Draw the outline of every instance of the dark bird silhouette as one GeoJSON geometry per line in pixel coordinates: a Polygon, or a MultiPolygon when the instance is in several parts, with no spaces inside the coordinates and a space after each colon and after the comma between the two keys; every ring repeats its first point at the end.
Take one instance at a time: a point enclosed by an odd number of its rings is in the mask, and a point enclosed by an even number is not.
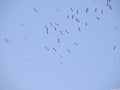
{"type": "Polygon", "coordinates": [[[80,21],[77,17],[76,20],[76,21],[80,23],[80,21]]]}
{"type": "Polygon", "coordinates": [[[60,39],[58,37],[57,42],[60,43],[60,39]]]}
{"type": "Polygon", "coordinates": [[[69,16],[67,16],[67,19],[69,19],[69,16]]]}
{"type": "Polygon", "coordinates": [[[57,24],[56,22],[55,25],[59,26],[58,22],[57,24]]]}
{"type": "Polygon", "coordinates": [[[57,51],[56,48],[53,47],[53,50],[56,52],[57,51]]]}
{"type": "Polygon", "coordinates": [[[87,7],[86,9],[86,13],[88,13],[89,9],[87,7]]]}
{"type": "Polygon", "coordinates": [[[101,10],[101,15],[103,12],[103,10],[101,10]]]}
{"type": "Polygon", "coordinates": [[[70,33],[66,30],[64,31],[68,34],[70,33]]]}
{"type": "Polygon", "coordinates": [[[116,48],[116,44],[113,48],[114,51],[116,48]]]}
{"type": "Polygon", "coordinates": [[[95,8],[95,12],[97,12],[97,8],[95,8]]]}
{"type": "Polygon", "coordinates": [[[88,25],[86,21],[85,23],[86,27],[88,25]]]}
{"type": "Polygon", "coordinates": [[[72,15],[72,19],[74,19],[74,15],[72,15]]]}
{"type": "Polygon", "coordinates": [[[48,23],[52,26],[54,25],[50,22],[48,23]]]}
{"type": "Polygon", "coordinates": [[[71,11],[73,11],[73,8],[70,8],[71,11]]]}
{"type": "Polygon", "coordinates": [[[64,65],[65,64],[61,61],[58,61],[60,65],[64,65]]]}
{"type": "Polygon", "coordinates": [[[36,12],[37,12],[39,11],[35,8],[32,9],[36,12]]]}
{"type": "Polygon", "coordinates": [[[57,30],[55,26],[54,28],[55,32],[57,30]]]}
{"type": "Polygon", "coordinates": [[[46,28],[46,33],[49,34],[48,29],[48,27],[47,26],[43,26],[46,28]]]}
{"type": "Polygon", "coordinates": [[[64,32],[60,31],[60,34],[63,35],[63,33],[64,32]]]}
{"type": "Polygon", "coordinates": [[[11,41],[5,38],[4,40],[6,43],[10,43],[11,41]]]}
{"type": "Polygon", "coordinates": [[[112,6],[110,5],[108,6],[110,10],[112,10],[112,6]]]}
{"type": "Polygon", "coordinates": [[[21,24],[21,26],[25,28],[26,26],[27,25],[21,24]]]}
{"type": "Polygon", "coordinates": [[[63,56],[59,54],[58,56],[63,59],[64,57],[63,56]]]}
{"type": "Polygon", "coordinates": [[[74,41],[74,45],[78,46],[79,45],[75,42],[74,41]]]}
{"type": "Polygon", "coordinates": [[[49,51],[49,47],[45,46],[44,48],[48,51],[49,51]]]}
{"type": "Polygon", "coordinates": [[[95,18],[98,20],[100,20],[100,18],[98,17],[95,18]]]}
{"type": "Polygon", "coordinates": [[[72,52],[68,49],[65,50],[69,53],[70,53],[72,52]]]}
{"type": "Polygon", "coordinates": [[[76,10],[76,14],[79,14],[79,12],[80,11],[76,10]]]}
{"type": "Polygon", "coordinates": [[[78,27],[78,30],[81,31],[80,27],[78,27]]]}
{"type": "Polygon", "coordinates": [[[56,8],[55,7],[55,11],[60,12],[60,10],[56,8]]]}

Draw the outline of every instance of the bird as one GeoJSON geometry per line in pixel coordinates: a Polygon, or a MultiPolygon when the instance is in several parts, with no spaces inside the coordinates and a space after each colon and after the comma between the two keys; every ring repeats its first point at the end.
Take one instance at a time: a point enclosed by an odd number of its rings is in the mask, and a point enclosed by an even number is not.
{"type": "Polygon", "coordinates": [[[69,19],[69,16],[67,16],[67,19],[69,19]]]}
{"type": "Polygon", "coordinates": [[[73,8],[70,8],[71,11],[73,11],[73,8]]]}
{"type": "Polygon", "coordinates": [[[88,13],[89,9],[87,7],[86,9],[86,13],[88,13]]]}
{"type": "Polygon", "coordinates": [[[74,19],[74,15],[72,15],[72,19],[74,19]]]}
{"type": "Polygon", "coordinates": [[[85,23],[86,27],[88,25],[86,21],[85,23]]]}
{"type": "Polygon", "coordinates": [[[11,41],[5,38],[4,40],[6,43],[10,43],[11,41]]]}
{"type": "Polygon", "coordinates": [[[74,41],[74,45],[78,46],[79,45],[75,42],[74,41]]]}
{"type": "Polygon", "coordinates": [[[101,15],[103,12],[103,10],[101,10],[101,15]]]}
{"type": "Polygon", "coordinates": [[[63,56],[59,54],[58,56],[63,59],[64,57],[63,56]]]}
{"type": "Polygon", "coordinates": [[[49,47],[45,46],[44,48],[48,51],[49,51],[49,47]]]}
{"type": "Polygon", "coordinates": [[[79,12],[80,11],[76,10],[76,14],[79,14],[79,12]]]}
{"type": "Polygon", "coordinates": [[[56,48],[53,47],[53,50],[56,52],[57,51],[56,48]]]}
{"type": "Polygon", "coordinates": [[[56,22],[55,25],[59,26],[58,22],[57,24],[56,22]]]}
{"type": "Polygon", "coordinates": [[[98,20],[100,20],[100,18],[98,17],[95,18],[98,20]]]}
{"type": "Polygon", "coordinates": [[[66,30],[64,31],[68,34],[70,33],[66,30]]]}
{"type": "Polygon", "coordinates": [[[48,23],[52,26],[54,25],[50,22],[48,23]]]}
{"type": "Polygon", "coordinates": [[[80,27],[78,27],[79,32],[80,31],[80,27]]]}
{"type": "Polygon", "coordinates": [[[37,12],[39,11],[35,8],[32,9],[36,12],[37,12]]]}
{"type": "Polygon", "coordinates": [[[77,17],[76,20],[77,22],[81,22],[80,21],[77,17]]]}
{"type": "Polygon", "coordinates": [[[59,38],[57,39],[58,43],[60,43],[60,39],[59,38]]]}
{"type": "Polygon", "coordinates": [[[116,44],[113,48],[114,51],[116,48],[116,44]]]}
{"type": "Polygon", "coordinates": [[[57,30],[55,26],[54,28],[55,32],[57,30]]]}
{"type": "Polygon", "coordinates": [[[55,11],[60,12],[60,10],[56,8],[55,7],[55,11]]]}
{"type": "Polygon", "coordinates": [[[72,52],[68,49],[65,50],[69,53],[70,53],[72,52]]]}
{"type": "Polygon", "coordinates": [[[97,8],[95,8],[95,12],[97,12],[97,8]]]}
{"type": "Polygon", "coordinates": [[[48,27],[47,26],[43,26],[46,28],[46,33],[49,34],[48,29],[48,27]]]}
{"type": "Polygon", "coordinates": [[[63,35],[63,33],[64,32],[60,31],[60,34],[63,35]]]}
{"type": "Polygon", "coordinates": [[[25,28],[26,26],[27,25],[21,24],[21,26],[25,28]]]}

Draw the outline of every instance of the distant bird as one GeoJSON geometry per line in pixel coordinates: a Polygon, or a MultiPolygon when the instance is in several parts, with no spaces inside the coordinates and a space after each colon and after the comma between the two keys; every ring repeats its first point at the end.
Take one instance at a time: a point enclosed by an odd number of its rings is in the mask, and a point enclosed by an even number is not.
{"type": "Polygon", "coordinates": [[[97,8],[95,8],[95,12],[97,12],[97,8]]]}
{"type": "Polygon", "coordinates": [[[69,16],[67,16],[67,19],[69,19],[69,16]]]}
{"type": "Polygon", "coordinates": [[[56,52],[57,51],[56,48],[53,47],[53,50],[56,52]]]}
{"type": "Polygon", "coordinates": [[[63,59],[64,57],[63,56],[59,54],[58,56],[63,59]]]}
{"type": "Polygon", "coordinates": [[[55,7],[55,11],[60,12],[60,10],[56,8],[55,7]]]}
{"type": "Polygon", "coordinates": [[[72,15],[72,19],[74,19],[74,15],[72,15]]]}
{"type": "Polygon", "coordinates": [[[98,17],[95,18],[98,20],[100,20],[100,18],[98,17]]]}
{"type": "Polygon", "coordinates": [[[58,61],[60,65],[64,65],[65,64],[61,61],[58,61]]]}
{"type": "Polygon", "coordinates": [[[77,17],[76,20],[76,21],[80,23],[80,21],[77,17]]]}
{"type": "Polygon", "coordinates": [[[48,27],[47,26],[43,26],[46,28],[46,33],[49,34],[48,29],[48,27]]]}
{"type": "Polygon", "coordinates": [[[36,12],[37,12],[39,11],[35,8],[32,9],[36,12]]]}
{"type": "Polygon", "coordinates": [[[58,37],[57,42],[60,43],[60,39],[58,37]]]}
{"type": "Polygon", "coordinates": [[[87,7],[86,9],[86,13],[88,13],[89,9],[87,7]]]}
{"type": "Polygon", "coordinates": [[[75,42],[74,41],[74,45],[78,46],[79,45],[75,42]]]}
{"type": "Polygon", "coordinates": [[[70,53],[72,52],[68,49],[65,50],[69,53],[70,53]]]}
{"type": "Polygon", "coordinates": [[[68,34],[70,33],[66,30],[64,31],[68,34]]]}
{"type": "Polygon", "coordinates": [[[50,22],[48,23],[52,26],[54,25],[50,22]]]}
{"type": "Polygon", "coordinates": [[[114,51],[116,48],[116,44],[113,48],[114,51]]]}
{"type": "Polygon", "coordinates": [[[5,38],[4,40],[6,43],[10,43],[11,41],[5,38]]]}
{"type": "Polygon", "coordinates": [[[86,21],[85,23],[86,27],[88,25],[86,21]]]}
{"type": "Polygon", "coordinates": [[[64,32],[60,31],[60,34],[63,35],[63,33],[64,32]]]}
{"type": "Polygon", "coordinates": [[[55,32],[57,30],[55,26],[54,28],[55,32]]]}
{"type": "Polygon", "coordinates": [[[81,31],[79,26],[78,29],[80,31],[81,31]]]}
{"type": "Polygon", "coordinates": [[[21,24],[21,26],[25,28],[26,26],[27,25],[21,24]]]}
{"type": "Polygon", "coordinates": [[[58,22],[57,24],[56,22],[55,25],[59,26],[58,22]]]}
{"type": "Polygon", "coordinates": [[[110,10],[112,10],[112,6],[110,5],[108,6],[110,10]]]}
{"type": "Polygon", "coordinates": [[[45,46],[44,48],[48,51],[49,51],[49,47],[45,46]]]}
{"type": "Polygon", "coordinates": [[[101,10],[101,15],[103,12],[103,10],[101,10]]]}
{"type": "Polygon", "coordinates": [[[80,11],[76,10],[76,14],[79,14],[79,12],[80,11]]]}
{"type": "Polygon", "coordinates": [[[73,11],[73,8],[70,8],[71,11],[73,11]]]}

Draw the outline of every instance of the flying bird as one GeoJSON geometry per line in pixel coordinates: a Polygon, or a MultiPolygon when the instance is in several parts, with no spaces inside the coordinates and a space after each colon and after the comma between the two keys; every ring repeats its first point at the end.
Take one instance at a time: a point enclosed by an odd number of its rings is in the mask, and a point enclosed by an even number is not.
{"type": "Polygon", "coordinates": [[[79,32],[80,31],[80,27],[78,27],[79,32]]]}
{"type": "Polygon", "coordinates": [[[48,51],[49,51],[49,47],[45,46],[44,48],[48,51]]]}
{"type": "Polygon", "coordinates": [[[114,51],[116,48],[116,44],[113,48],[114,51]]]}
{"type": "Polygon", "coordinates": [[[48,23],[52,26],[54,25],[50,22],[48,23]]]}
{"type": "Polygon", "coordinates": [[[74,19],[74,15],[72,15],[72,19],[74,19]]]}
{"type": "Polygon", "coordinates": [[[75,42],[74,41],[74,45],[78,46],[79,45],[75,42]]]}
{"type": "Polygon", "coordinates": [[[48,29],[48,27],[47,26],[43,26],[46,28],[46,33],[49,34],[48,29]]]}
{"type": "Polygon", "coordinates": [[[5,38],[4,40],[6,43],[10,43],[11,41],[5,38]]]}
{"type": "Polygon", "coordinates": [[[71,11],[73,11],[73,8],[70,8],[71,11]]]}
{"type": "Polygon", "coordinates": [[[86,13],[88,13],[89,9],[87,7],[86,9],[86,13]]]}
{"type": "Polygon", "coordinates": [[[68,34],[70,33],[66,30],[64,31],[68,34]]]}
{"type": "Polygon", "coordinates": [[[76,10],[76,14],[79,14],[79,12],[80,11],[76,10]]]}
{"type": "Polygon", "coordinates": [[[21,24],[21,26],[25,28],[26,26],[27,25],[21,24]]]}
{"type": "Polygon", "coordinates": [[[64,32],[60,31],[60,34],[63,35],[63,33],[64,32]]]}
{"type": "Polygon", "coordinates": [[[100,20],[100,18],[98,17],[95,18],[98,20],[100,20]]]}
{"type": "Polygon", "coordinates": [[[53,50],[56,52],[57,51],[56,48],[53,47],[53,50]]]}
{"type": "Polygon", "coordinates": [[[59,38],[57,39],[58,43],[60,43],[60,39],[59,38]]]}
{"type": "Polygon", "coordinates": [[[97,8],[95,8],[95,12],[97,12],[97,8]]]}
{"type": "Polygon", "coordinates": [[[77,17],[76,20],[77,22],[81,22],[80,21],[77,17]]]}
{"type": "Polygon", "coordinates": [[[32,9],[36,12],[37,12],[39,11],[35,8],[32,9]]]}
{"type": "Polygon", "coordinates": [[[72,52],[68,49],[65,50],[69,53],[70,53],[72,52]]]}

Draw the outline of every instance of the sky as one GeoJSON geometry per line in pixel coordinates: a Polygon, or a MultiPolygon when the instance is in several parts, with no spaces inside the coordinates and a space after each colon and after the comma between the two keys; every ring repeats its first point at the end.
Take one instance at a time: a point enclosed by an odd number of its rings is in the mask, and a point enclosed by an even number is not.
{"type": "Polygon", "coordinates": [[[58,0],[0,0],[0,90],[115,90],[120,87],[120,17],[120,0],[58,0]]]}

